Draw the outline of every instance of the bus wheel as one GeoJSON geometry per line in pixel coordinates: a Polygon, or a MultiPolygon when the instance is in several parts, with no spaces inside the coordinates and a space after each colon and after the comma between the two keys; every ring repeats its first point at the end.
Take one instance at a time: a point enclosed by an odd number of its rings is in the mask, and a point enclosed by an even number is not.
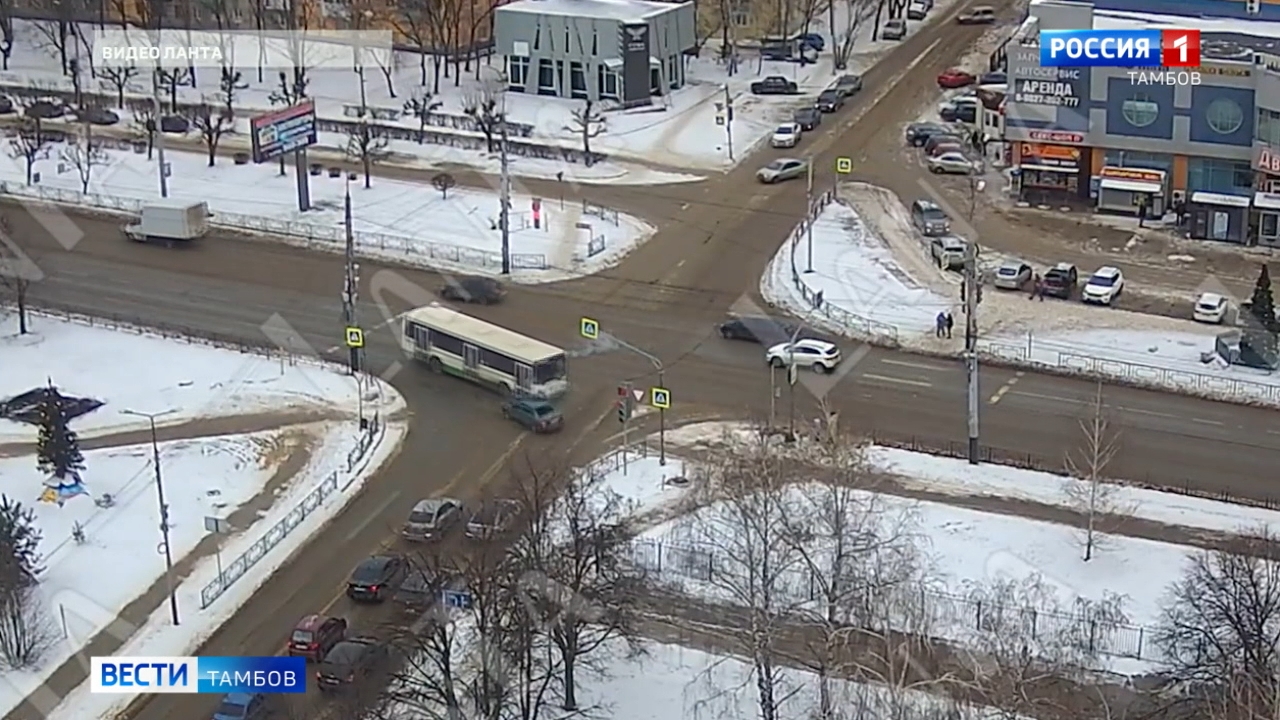
{"type": "Polygon", "coordinates": [[[442,365],[440,360],[435,357],[431,357],[428,362],[428,369],[432,372],[437,374],[442,372],[442,365]]]}

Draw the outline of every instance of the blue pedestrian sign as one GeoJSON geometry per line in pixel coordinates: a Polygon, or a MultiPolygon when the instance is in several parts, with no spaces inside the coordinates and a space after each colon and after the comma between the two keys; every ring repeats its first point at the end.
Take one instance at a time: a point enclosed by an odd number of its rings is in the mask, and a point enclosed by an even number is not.
{"type": "Polygon", "coordinates": [[[600,332],[600,326],[598,321],[583,316],[580,320],[580,335],[584,338],[591,340],[598,339],[600,332]]]}
{"type": "Polygon", "coordinates": [[[442,594],[442,603],[445,607],[457,609],[469,610],[472,606],[472,596],[469,592],[450,590],[445,590],[442,594]]]}
{"type": "Polygon", "coordinates": [[[671,405],[671,395],[670,391],[664,388],[653,387],[650,392],[651,394],[651,406],[657,409],[663,410],[670,409],[671,405]]]}

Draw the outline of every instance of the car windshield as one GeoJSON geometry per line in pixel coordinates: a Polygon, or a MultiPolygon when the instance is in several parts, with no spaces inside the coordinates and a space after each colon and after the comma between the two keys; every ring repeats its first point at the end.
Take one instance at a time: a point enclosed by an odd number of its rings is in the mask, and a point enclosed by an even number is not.
{"type": "Polygon", "coordinates": [[[1213,300],[1201,300],[1198,306],[1202,309],[1207,309],[1212,310],[1217,308],[1219,304],[1219,301],[1213,300]]]}
{"type": "Polygon", "coordinates": [[[828,90],[821,93],[819,97],[822,99],[833,100],[838,98],[838,93],[832,90],[828,90]]]}
{"type": "Polygon", "coordinates": [[[1020,268],[1016,266],[1001,266],[998,271],[1000,275],[1005,275],[1007,276],[1016,275],[1020,272],[1020,268]]]}
{"type": "Polygon", "coordinates": [[[944,212],[937,208],[927,208],[922,211],[922,217],[928,220],[943,220],[947,219],[944,212]]]}
{"type": "Polygon", "coordinates": [[[778,127],[776,131],[777,134],[790,134],[794,132],[794,128],[789,125],[784,125],[778,127]]]}
{"type": "Polygon", "coordinates": [[[221,702],[214,714],[222,717],[237,718],[243,717],[245,712],[245,706],[233,703],[221,702]]]}
{"type": "Polygon", "coordinates": [[[780,160],[776,160],[769,163],[766,167],[766,169],[775,170],[775,171],[784,169],[788,165],[788,161],[780,160]]]}
{"type": "Polygon", "coordinates": [[[416,511],[412,511],[408,519],[410,523],[421,524],[431,524],[434,519],[434,514],[430,512],[416,511]]]}
{"type": "Polygon", "coordinates": [[[537,384],[545,384],[558,380],[562,380],[566,377],[567,371],[567,365],[565,357],[561,354],[541,362],[534,367],[534,379],[537,384]]]}
{"type": "Polygon", "coordinates": [[[312,641],[313,635],[310,631],[300,630],[295,630],[292,636],[292,641],[300,643],[308,643],[312,641]]]}
{"type": "Polygon", "coordinates": [[[1090,284],[1102,287],[1110,287],[1114,284],[1115,278],[1110,275],[1105,275],[1099,274],[1093,276],[1090,281],[1090,284]]]}
{"type": "Polygon", "coordinates": [[[553,407],[549,405],[538,405],[533,407],[533,413],[537,416],[542,417],[554,414],[555,411],[553,407]]]}

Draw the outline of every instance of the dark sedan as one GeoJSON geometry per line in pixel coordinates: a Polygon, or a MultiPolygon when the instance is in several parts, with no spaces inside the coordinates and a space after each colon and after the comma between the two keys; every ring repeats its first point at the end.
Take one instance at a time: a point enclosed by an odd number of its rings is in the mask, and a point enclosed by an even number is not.
{"type": "Polygon", "coordinates": [[[733,317],[717,325],[717,332],[723,339],[757,343],[769,347],[790,341],[794,337],[830,341],[830,339],[795,323],[761,315],[759,316],[739,316],[733,317]]]}
{"type": "Polygon", "coordinates": [[[955,129],[942,124],[930,122],[914,123],[907,126],[905,137],[907,143],[915,147],[923,146],[929,139],[935,135],[951,134],[955,129]]]}
{"type": "Polygon", "coordinates": [[[793,122],[800,125],[803,131],[811,131],[817,128],[821,123],[821,111],[814,107],[798,108],[794,113],[793,118],[793,122]]]}
{"type": "Polygon", "coordinates": [[[359,564],[353,571],[349,579],[346,593],[352,600],[380,602],[387,598],[403,580],[408,570],[407,562],[403,557],[396,555],[377,555],[369,558],[359,564]]]}
{"type": "Polygon", "coordinates": [[[439,292],[440,297],[452,301],[477,304],[489,305],[501,302],[506,294],[506,290],[500,282],[492,278],[475,276],[460,276],[458,277],[448,277],[439,292]]]}
{"type": "Polygon", "coordinates": [[[818,96],[816,104],[819,110],[826,113],[830,113],[835,112],[843,106],[844,101],[844,97],[838,90],[828,90],[823,92],[818,96]]]}

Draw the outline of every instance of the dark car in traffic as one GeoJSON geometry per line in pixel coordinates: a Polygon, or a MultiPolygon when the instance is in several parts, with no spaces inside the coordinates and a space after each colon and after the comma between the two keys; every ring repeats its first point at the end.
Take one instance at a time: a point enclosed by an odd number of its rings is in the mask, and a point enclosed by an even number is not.
{"type": "Polygon", "coordinates": [[[817,107],[811,106],[802,108],[796,109],[793,115],[793,122],[799,125],[803,131],[811,131],[817,128],[821,123],[822,113],[817,107]]]}
{"type": "Polygon", "coordinates": [[[461,276],[448,279],[439,291],[440,297],[452,301],[467,303],[487,305],[496,304],[502,301],[506,295],[506,290],[500,282],[492,278],[477,276],[461,276]]]}
{"type": "Polygon", "coordinates": [[[751,93],[755,95],[781,95],[798,94],[798,84],[781,76],[769,76],[759,81],[752,82],[750,86],[751,93]]]}
{"type": "Polygon", "coordinates": [[[799,327],[793,323],[765,316],[738,316],[717,325],[717,332],[724,339],[759,343],[768,347],[790,340],[799,327]]]}
{"type": "Polygon", "coordinates": [[[383,665],[389,654],[386,645],[375,637],[359,636],[347,639],[337,644],[327,653],[317,669],[316,677],[319,687],[322,691],[338,690],[371,676],[383,665]]]}
{"type": "Polygon", "coordinates": [[[545,400],[526,398],[513,398],[506,401],[502,407],[503,417],[513,421],[533,432],[541,434],[557,432],[563,428],[563,417],[560,411],[553,405],[545,400]]]}
{"type": "Polygon", "coordinates": [[[381,602],[393,593],[395,588],[403,579],[407,571],[407,562],[404,557],[397,555],[377,555],[368,558],[360,563],[352,572],[348,582],[346,593],[351,600],[371,602],[381,602]]]}
{"type": "Polygon", "coordinates": [[[1044,295],[1066,299],[1072,299],[1078,283],[1078,272],[1075,266],[1068,263],[1059,263],[1045,272],[1042,278],[1042,291],[1044,295]]]}
{"type": "Polygon", "coordinates": [[[940,123],[928,122],[921,123],[913,123],[907,126],[905,134],[906,143],[915,147],[923,146],[929,139],[935,135],[949,134],[955,131],[954,129],[940,123]]]}
{"type": "Polygon", "coordinates": [[[838,90],[825,90],[818,97],[816,103],[819,110],[826,113],[830,113],[835,112],[843,106],[844,101],[844,97],[838,90]]]}

